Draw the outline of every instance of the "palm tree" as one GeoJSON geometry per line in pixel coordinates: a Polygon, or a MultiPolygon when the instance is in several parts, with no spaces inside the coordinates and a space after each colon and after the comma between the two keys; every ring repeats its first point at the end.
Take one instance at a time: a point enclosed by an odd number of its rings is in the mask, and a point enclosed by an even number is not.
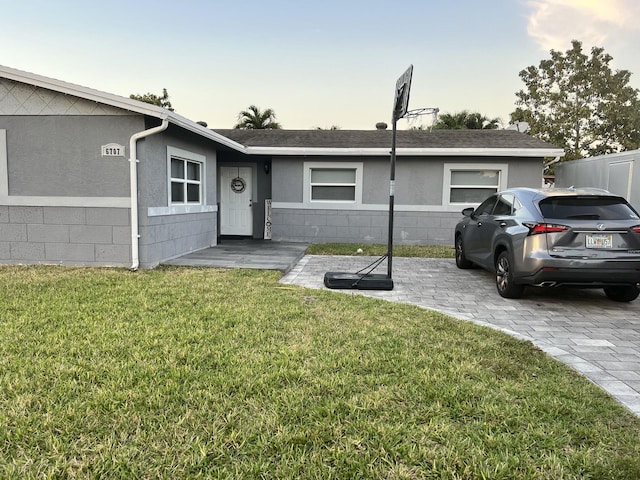
{"type": "Polygon", "coordinates": [[[452,114],[446,113],[439,116],[438,121],[434,124],[433,128],[438,129],[498,129],[500,125],[500,121],[498,118],[490,119],[484,115],[476,112],[473,113],[466,110],[452,114]]]}
{"type": "Polygon", "coordinates": [[[276,120],[276,116],[274,110],[269,108],[261,112],[259,108],[252,104],[248,109],[240,112],[238,116],[238,123],[233,127],[237,129],[281,129],[281,125],[276,120]]]}

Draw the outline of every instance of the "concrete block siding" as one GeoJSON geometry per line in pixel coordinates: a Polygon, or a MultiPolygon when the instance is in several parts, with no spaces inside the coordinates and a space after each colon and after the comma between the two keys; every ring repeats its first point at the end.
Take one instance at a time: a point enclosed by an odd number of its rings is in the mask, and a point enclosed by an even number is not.
{"type": "Polygon", "coordinates": [[[35,263],[97,266],[129,266],[131,261],[129,209],[118,208],[37,206],[0,206],[0,263],[35,263]]]}
{"type": "MultiPolygon", "coordinates": [[[[388,212],[374,211],[327,210],[323,209],[309,210],[285,209],[274,209],[272,213],[272,239],[276,241],[286,241],[316,243],[353,243],[386,244],[388,234],[388,212]]],[[[453,231],[459,217],[448,212],[394,212],[394,244],[405,245],[453,245],[453,231]]]]}
{"type": "Polygon", "coordinates": [[[141,218],[140,233],[141,237],[140,246],[140,260],[142,268],[152,268],[156,266],[162,261],[170,259],[215,245],[217,237],[217,212],[212,212],[192,214],[164,215],[141,218]]]}

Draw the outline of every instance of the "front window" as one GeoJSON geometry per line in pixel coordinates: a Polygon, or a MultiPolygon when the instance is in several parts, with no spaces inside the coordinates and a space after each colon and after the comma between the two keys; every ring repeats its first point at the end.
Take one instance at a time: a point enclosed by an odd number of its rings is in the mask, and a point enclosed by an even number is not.
{"type": "Polygon", "coordinates": [[[346,201],[355,202],[356,178],[356,169],[328,168],[313,168],[310,173],[311,177],[311,201],[346,201]]]}
{"type": "Polygon", "coordinates": [[[305,180],[304,191],[305,201],[309,203],[327,203],[336,204],[343,203],[356,204],[361,203],[362,189],[362,164],[358,163],[308,162],[305,166],[305,180]]]}
{"type": "Polygon", "coordinates": [[[194,153],[172,147],[168,147],[168,171],[169,183],[168,187],[169,205],[204,205],[204,169],[205,157],[194,153]]]}
{"type": "Polygon", "coordinates": [[[186,203],[197,204],[201,203],[201,163],[171,157],[171,204],[182,204],[186,203]]]}
{"type": "Polygon", "coordinates": [[[457,170],[451,172],[450,199],[450,203],[471,203],[479,201],[491,194],[498,191],[500,183],[500,170],[457,170]]]}
{"type": "Polygon", "coordinates": [[[445,164],[444,199],[444,203],[451,205],[469,205],[478,204],[488,197],[506,188],[507,169],[507,165],[495,164],[445,164]]]}

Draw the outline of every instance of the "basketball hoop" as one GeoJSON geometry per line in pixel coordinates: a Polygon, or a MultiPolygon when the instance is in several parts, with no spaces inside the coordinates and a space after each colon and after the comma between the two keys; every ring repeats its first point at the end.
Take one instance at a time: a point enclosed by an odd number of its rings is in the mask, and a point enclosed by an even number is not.
{"type": "Polygon", "coordinates": [[[389,219],[387,253],[363,269],[355,273],[335,272],[326,272],[324,279],[324,283],[327,288],[342,288],[380,290],[392,290],[394,286],[392,275],[393,243],[393,226],[395,195],[396,142],[397,120],[401,118],[407,118],[410,122],[425,114],[432,114],[436,120],[439,109],[435,108],[425,108],[409,111],[408,106],[413,68],[411,64],[408,69],[399,77],[395,85],[392,118],[392,139],[390,163],[389,200],[389,219]],[[387,274],[375,274],[371,272],[387,259],[387,274]]]}
{"type": "Polygon", "coordinates": [[[413,70],[413,65],[410,65],[408,69],[399,77],[396,83],[394,103],[393,113],[392,117],[396,120],[402,118],[406,115],[408,108],[410,90],[413,70]]]}
{"type": "MultiPolygon", "coordinates": [[[[428,107],[426,108],[421,108],[407,111],[404,117],[408,120],[408,122],[410,129],[414,128],[423,129],[419,127],[416,127],[419,118],[425,115],[431,115],[432,117],[431,125],[429,126],[429,130],[431,130],[433,126],[437,121],[438,114],[439,112],[439,108],[434,108],[428,107]]],[[[422,123],[419,124],[422,126],[422,123]]]]}

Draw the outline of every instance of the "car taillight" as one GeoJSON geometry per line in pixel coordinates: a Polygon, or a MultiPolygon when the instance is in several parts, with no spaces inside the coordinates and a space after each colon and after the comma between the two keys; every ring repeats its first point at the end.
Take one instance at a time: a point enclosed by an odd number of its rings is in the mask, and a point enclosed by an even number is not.
{"type": "Polygon", "coordinates": [[[528,227],[530,231],[529,230],[529,235],[534,235],[546,233],[554,233],[561,232],[569,230],[569,227],[561,225],[552,224],[530,223],[523,224],[528,227]]]}
{"type": "Polygon", "coordinates": [[[640,233],[640,225],[638,226],[633,227],[632,226],[631,231],[635,233],[640,233]]]}

